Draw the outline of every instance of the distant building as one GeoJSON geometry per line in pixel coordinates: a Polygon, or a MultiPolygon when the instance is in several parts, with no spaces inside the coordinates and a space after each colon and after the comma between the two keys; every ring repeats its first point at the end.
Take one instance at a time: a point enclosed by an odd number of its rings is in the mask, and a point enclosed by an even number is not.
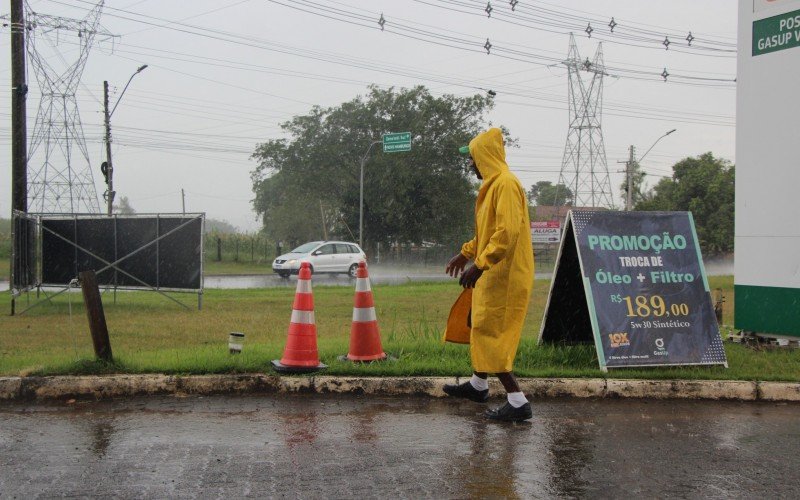
{"type": "Polygon", "coordinates": [[[532,220],[537,221],[559,220],[563,222],[570,210],[577,211],[602,211],[607,210],[607,208],[599,207],[576,207],[569,205],[561,205],[557,206],[547,205],[533,206],[534,214],[532,220]]]}

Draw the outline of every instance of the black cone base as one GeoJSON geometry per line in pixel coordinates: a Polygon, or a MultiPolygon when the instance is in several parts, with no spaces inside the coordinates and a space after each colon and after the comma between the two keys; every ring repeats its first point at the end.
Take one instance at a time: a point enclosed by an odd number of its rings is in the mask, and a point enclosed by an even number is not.
{"type": "Polygon", "coordinates": [[[271,363],[274,370],[280,373],[310,373],[325,369],[328,366],[320,362],[317,366],[290,366],[284,365],[278,360],[273,360],[271,363]]]}

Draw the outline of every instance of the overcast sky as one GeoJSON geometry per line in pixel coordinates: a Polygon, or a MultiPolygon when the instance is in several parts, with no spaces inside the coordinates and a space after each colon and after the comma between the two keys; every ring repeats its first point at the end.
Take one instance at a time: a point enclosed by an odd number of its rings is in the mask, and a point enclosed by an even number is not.
{"type": "MultiPolygon", "coordinates": [[[[623,179],[621,162],[632,143],[642,155],[665,131],[676,128],[677,132],[661,140],[642,162],[651,184],[670,173],[672,163],[708,151],[734,162],[736,2],[729,0],[575,0],[519,1],[513,12],[507,0],[492,0],[492,17],[485,13],[486,0],[108,0],[101,19],[102,28],[118,36],[112,40],[97,39],[87,63],[77,98],[99,197],[105,189],[98,167],[104,159],[102,105],[104,79],[112,85],[112,106],[135,69],[144,63],[150,66],[135,77],[112,117],[115,188],[119,197],[126,195],[137,212],[181,212],[181,189],[185,190],[187,211],[201,211],[251,232],[260,227],[249,201],[253,198],[250,174],[256,164],[249,158],[258,142],[283,136],[279,124],[316,106],[335,106],[366,92],[367,85],[406,87],[425,84],[435,94],[467,95],[495,90],[497,105],[488,117],[493,124],[507,126],[522,147],[508,151],[508,163],[526,187],[540,180],[557,182],[568,128],[566,68],[558,62],[566,58],[570,30],[575,32],[582,58],[593,57],[601,39],[609,75],[605,79],[603,127],[611,183],[615,191],[623,179]],[[668,51],[661,42],[666,35],[672,42],[668,51]],[[489,55],[483,48],[487,37],[492,45],[489,55]],[[658,75],[666,68],[669,75],[665,83],[658,75]],[[378,23],[382,14],[386,22],[383,32],[378,23]],[[608,25],[612,18],[617,25],[612,34],[608,25]],[[684,38],[691,32],[693,37],[691,48],[684,38]],[[591,23],[591,39],[583,30],[591,23]]],[[[10,84],[2,85],[0,156],[0,214],[10,214],[10,84]]],[[[29,0],[30,7],[38,13],[75,18],[84,17],[93,2],[78,0],[29,0]]],[[[75,58],[77,34],[65,32],[56,37],[61,55],[48,57],[56,67],[75,58]]],[[[0,78],[10,83],[10,38],[5,27],[0,38],[0,78]]],[[[28,126],[33,129],[40,94],[32,71],[29,75],[28,126]]]]}

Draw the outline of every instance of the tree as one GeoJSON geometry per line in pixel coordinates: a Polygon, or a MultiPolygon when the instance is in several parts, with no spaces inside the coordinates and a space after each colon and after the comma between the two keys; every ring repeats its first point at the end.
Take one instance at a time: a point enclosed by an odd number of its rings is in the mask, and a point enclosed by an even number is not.
{"type": "Polygon", "coordinates": [[[715,254],[733,251],[734,240],[735,182],[735,168],[727,160],[716,158],[709,152],[697,157],[687,158],[673,165],[673,178],[665,178],[655,185],[645,199],[636,204],[635,210],[678,211],[688,211],[692,212],[701,247],[705,253],[715,254]]]}
{"type": "Polygon", "coordinates": [[[205,223],[205,233],[230,234],[234,234],[238,232],[237,228],[226,220],[222,220],[210,218],[206,218],[205,223]]]}
{"type": "MultiPolygon", "coordinates": [[[[632,207],[634,207],[640,202],[645,200],[647,196],[645,192],[645,178],[647,175],[641,168],[639,162],[634,162],[631,175],[631,179],[632,207]]],[[[621,195],[623,206],[626,206],[628,189],[627,176],[620,186],[621,195]]]]}
{"type": "Polygon", "coordinates": [[[566,185],[562,184],[553,185],[551,181],[540,181],[531,186],[528,193],[530,200],[534,201],[537,206],[552,206],[571,205],[573,200],[573,193],[566,185]]]}
{"type": "Polygon", "coordinates": [[[124,215],[132,215],[136,213],[135,209],[131,205],[129,200],[127,196],[122,196],[118,205],[113,205],[113,212],[117,214],[124,215]]]}
{"type": "Polygon", "coordinates": [[[262,217],[265,231],[272,238],[294,244],[323,237],[323,217],[330,237],[357,239],[359,223],[359,187],[360,161],[372,142],[380,140],[384,133],[408,131],[412,132],[412,151],[403,153],[382,153],[380,144],[373,146],[366,160],[364,187],[364,236],[369,248],[376,244],[437,242],[454,243],[466,237],[472,223],[475,191],[467,159],[456,152],[485,127],[483,116],[492,106],[492,99],[486,96],[458,97],[450,95],[435,97],[424,87],[385,90],[372,86],[365,97],[359,97],[332,108],[313,107],[308,114],[296,117],[281,126],[290,137],[285,139],[274,139],[258,145],[253,156],[259,163],[251,175],[255,195],[254,210],[262,217]]]}
{"type": "Polygon", "coordinates": [[[11,219],[0,218],[0,258],[9,258],[11,254],[11,219]]]}

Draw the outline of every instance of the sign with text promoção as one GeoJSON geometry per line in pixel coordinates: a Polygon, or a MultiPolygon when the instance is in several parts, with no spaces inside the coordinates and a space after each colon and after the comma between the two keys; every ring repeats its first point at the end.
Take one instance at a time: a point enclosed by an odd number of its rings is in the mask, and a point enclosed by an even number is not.
{"type": "Polygon", "coordinates": [[[539,338],[539,342],[594,342],[601,369],[638,366],[709,365],[727,363],[691,214],[687,212],[569,212],[539,338]]]}

